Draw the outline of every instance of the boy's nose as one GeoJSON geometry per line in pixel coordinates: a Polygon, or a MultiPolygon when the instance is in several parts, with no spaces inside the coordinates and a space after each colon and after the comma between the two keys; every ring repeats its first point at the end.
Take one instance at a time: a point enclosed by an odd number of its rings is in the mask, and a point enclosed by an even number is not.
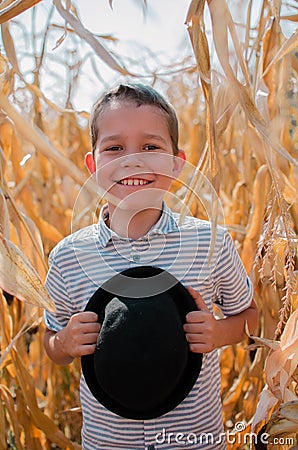
{"type": "Polygon", "coordinates": [[[142,157],[140,153],[133,153],[122,157],[124,158],[122,160],[120,163],[120,166],[124,168],[127,167],[143,167],[144,165],[144,161],[143,163],[142,157]]]}

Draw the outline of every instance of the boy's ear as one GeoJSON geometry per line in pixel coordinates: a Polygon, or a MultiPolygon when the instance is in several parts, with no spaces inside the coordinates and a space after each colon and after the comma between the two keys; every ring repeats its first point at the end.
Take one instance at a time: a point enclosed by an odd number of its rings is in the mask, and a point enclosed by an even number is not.
{"type": "Polygon", "coordinates": [[[179,149],[178,151],[178,155],[176,155],[184,161],[186,161],[186,155],[184,150],[179,149]]]}
{"type": "Polygon", "coordinates": [[[85,164],[91,174],[94,174],[96,171],[96,165],[92,152],[88,152],[85,156],[85,164]]]}
{"type": "Polygon", "coordinates": [[[178,152],[178,153],[175,157],[173,169],[174,176],[177,178],[180,174],[185,164],[186,160],[186,155],[184,151],[179,149],[178,152]]]}

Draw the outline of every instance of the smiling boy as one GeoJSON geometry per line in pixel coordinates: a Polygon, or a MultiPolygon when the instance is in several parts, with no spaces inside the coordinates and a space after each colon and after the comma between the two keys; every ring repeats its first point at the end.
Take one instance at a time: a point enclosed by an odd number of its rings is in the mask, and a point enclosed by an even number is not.
{"type": "Polygon", "coordinates": [[[117,207],[110,201],[108,205],[109,217],[113,218],[115,212],[113,230],[134,239],[146,234],[151,227],[157,222],[161,213],[163,197],[168,190],[173,179],[178,177],[183,167],[184,161],[184,153],[178,148],[174,150],[166,118],[164,112],[154,105],[146,104],[136,107],[134,103],[128,100],[124,101],[112,101],[98,118],[100,122],[95,145],[95,152],[86,154],[86,164],[92,174],[95,174],[98,184],[105,190],[124,202],[117,207]]]}
{"type": "Polygon", "coordinates": [[[252,332],[256,328],[257,316],[251,285],[229,235],[223,228],[219,227],[212,262],[208,262],[211,235],[209,223],[189,217],[178,227],[179,216],[168,209],[163,200],[173,180],[177,179],[185,163],[185,155],[178,147],[178,127],[176,115],[172,107],[152,87],[137,85],[119,85],[96,102],[91,115],[92,152],[86,155],[86,165],[100,187],[106,192],[107,204],[102,208],[98,223],[77,232],[61,241],[52,252],[46,286],[57,307],[56,314],[45,312],[45,348],[51,359],[58,364],[69,364],[74,358],[94,353],[100,326],[97,315],[92,312],[83,312],[87,302],[96,289],[115,274],[130,267],[149,265],[168,270],[186,286],[200,310],[189,313],[184,329],[191,351],[204,354],[202,370],[193,389],[181,404],[167,414],[152,420],[131,420],[120,417],[106,409],[94,399],[82,377],[81,382],[81,396],[83,415],[83,450],[112,449],[180,448],[224,449],[219,386],[220,381],[217,348],[238,342],[245,337],[245,321],[252,332]],[[221,306],[225,318],[217,321],[212,313],[212,302],[221,306]],[[190,442],[178,443],[174,436],[187,434],[198,437],[190,442]],[[165,431],[170,438],[161,441],[160,437],[165,431]],[[208,434],[209,439],[199,439],[208,434]]]}

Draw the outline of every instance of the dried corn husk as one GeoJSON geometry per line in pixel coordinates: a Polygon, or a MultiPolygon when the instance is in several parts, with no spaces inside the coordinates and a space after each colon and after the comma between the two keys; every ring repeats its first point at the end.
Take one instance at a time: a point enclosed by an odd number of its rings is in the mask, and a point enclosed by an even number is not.
{"type": "MultiPolygon", "coordinates": [[[[274,348],[270,353],[265,364],[265,371],[266,385],[261,394],[256,412],[253,419],[252,428],[253,432],[257,428],[258,424],[268,418],[269,411],[279,402],[288,402],[296,400],[296,395],[289,389],[289,385],[292,376],[296,370],[298,363],[298,309],[291,314],[286,324],[279,343],[274,342],[274,348]]],[[[269,344],[264,340],[260,338],[259,337],[258,342],[266,346],[269,344]]]]}

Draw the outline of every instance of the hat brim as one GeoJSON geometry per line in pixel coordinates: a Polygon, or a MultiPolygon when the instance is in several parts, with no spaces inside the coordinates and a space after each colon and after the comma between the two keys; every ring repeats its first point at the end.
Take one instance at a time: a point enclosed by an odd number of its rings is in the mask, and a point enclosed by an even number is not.
{"type": "MultiPolygon", "coordinates": [[[[193,387],[199,375],[202,364],[202,354],[191,352],[188,345],[187,363],[176,389],[165,399],[150,409],[143,410],[141,404],[139,409],[132,409],[124,406],[113,399],[104,391],[98,382],[96,377],[94,363],[94,357],[95,353],[90,355],[85,355],[81,357],[82,369],[85,380],[92,394],[101,404],[114,413],[123,417],[136,420],[149,420],[164,415],[179,405],[187,396],[193,387]]],[[[175,303],[183,325],[186,320],[186,315],[190,312],[198,309],[194,300],[184,286],[173,276],[162,269],[149,266],[142,266],[128,269],[114,276],[100,287],[92,296],[86,306],[85,311],[92,311],[98,314],[100,323],[100,318],[106,306],[112,299],[116,295],[113,291],[113,285],[118,289],[123,288],[126,292],[130,290],[135,280],[139,279],[157,277],[161,275],[166,277],[166,285],[171,287],[167,290],[175,303]]],[[[132,289],[136,297],[139,289],[139,296],[144,297],[144,283],[140,284],[136,283],[136,288],[132,289]]],[[[152,287],[152,281],[150,280],[150,284],[152,287]]]]}

